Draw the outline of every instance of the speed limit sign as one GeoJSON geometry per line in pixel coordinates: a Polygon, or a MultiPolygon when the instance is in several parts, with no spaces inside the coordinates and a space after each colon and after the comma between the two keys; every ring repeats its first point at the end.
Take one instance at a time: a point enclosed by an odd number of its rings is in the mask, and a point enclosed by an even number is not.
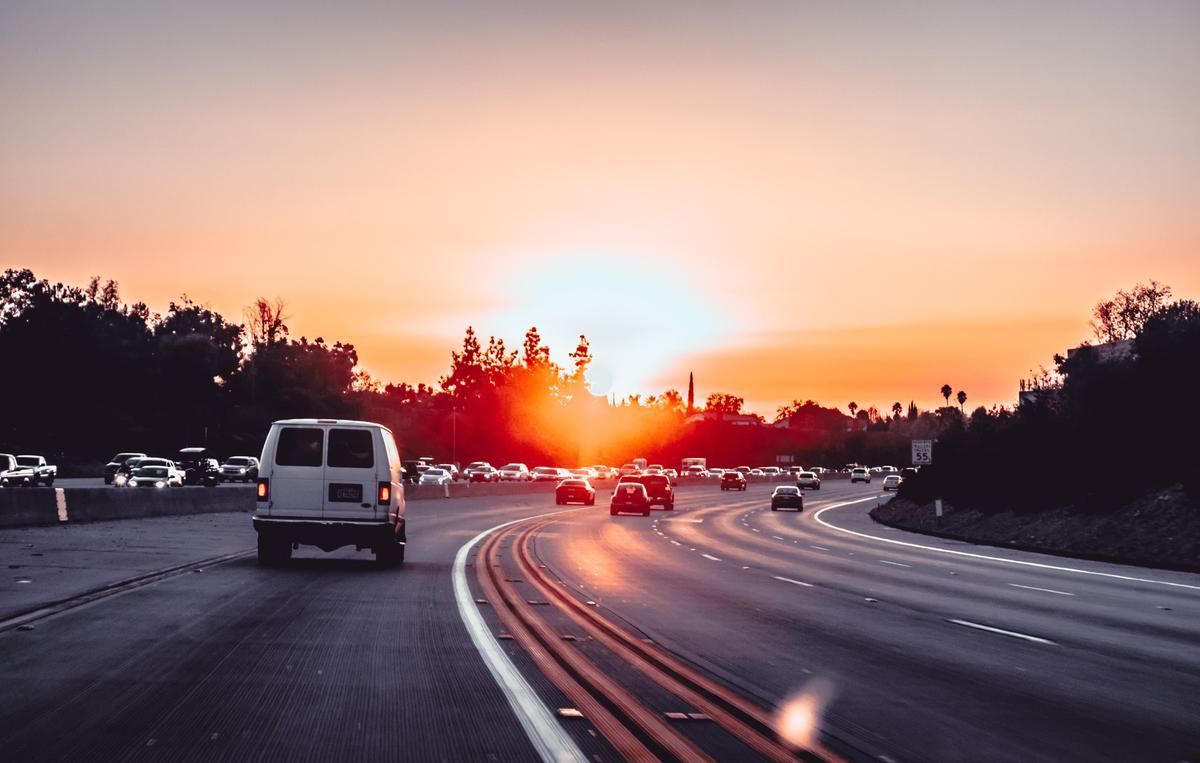
{"type": "Polygon", "coordinates": [[[912,465],[928,465],[932,463],[932,440],[912,440],[911,445],[912,465]]]}

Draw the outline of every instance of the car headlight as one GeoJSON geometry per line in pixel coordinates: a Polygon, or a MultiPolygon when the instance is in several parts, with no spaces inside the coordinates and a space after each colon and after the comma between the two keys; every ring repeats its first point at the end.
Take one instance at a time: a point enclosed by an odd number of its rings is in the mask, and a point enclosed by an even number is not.
{"type": "Polygon", "coordinates": [[[136,479],[131,479],[126,482],[131,486],[137,486],[138,483],[136,479]]]}
{"type": "Polygon", "coordinates": [[[155,487],[157,488],[161,488],[165,487],[165,482],[161,480],[155,482],[155,487]]]}
{"type": "Polygon", "coordinates": [[[238,470],[240,474],[245,474],[247,470],[244,468],[242,468],[238,470]]]}

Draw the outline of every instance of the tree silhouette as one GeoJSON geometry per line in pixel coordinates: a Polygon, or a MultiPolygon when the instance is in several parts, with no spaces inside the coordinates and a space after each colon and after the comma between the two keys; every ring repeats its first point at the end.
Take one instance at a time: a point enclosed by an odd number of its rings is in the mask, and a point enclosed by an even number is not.
{"type": "Polygon", "coordinates": [[[849,411],[852,418],[855,416],[858,406],[856,402],[852,401],[848,404],[849,411]]]}
{"type": "Polygon", "coordinates": [[[966,391],[959,390],[956,397],[960,407],[960,411],[964,410],[964,405],[968,398],[966,391]]]}
{"type": "Polygon", "coordinates": [[[741,414],[744,404],[744,399],[734,395],[723,393],[711,393],[706,400],[705,410],[709,412],[736,415],[741,414]]]}
{"type": "Polygon", "coordinates": [[[903,410],[903,407],[899,401],[893,403],[892,409],[893,417],[898,419],[900,417],[903,410]]]}
{"type": "Polygon", "coordinates": [[[941,388],[940,392],[944,398],[948,407],[949,404],[949,399],[952,392],[952,387],[948,384],[944,384],[941,388]]]}

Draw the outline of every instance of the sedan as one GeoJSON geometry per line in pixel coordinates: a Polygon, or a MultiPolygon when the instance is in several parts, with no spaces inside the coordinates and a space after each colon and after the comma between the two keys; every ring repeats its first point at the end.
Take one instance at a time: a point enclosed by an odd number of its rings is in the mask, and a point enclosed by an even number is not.
{"type": "Polygon", "coordinates": [[[622,482],[617,485],[612,495],[610,506],[610,515],[615,516],[621,513],[637,513],[648,518],[650,514],[650,498],[643,484],[632,482],[622,482]]]}
{"type": "Polygon", "coordinates": [[[487,483],[499,481],[500,478],[498,470],[488,464],[484,464],[467,468],[465,473],[469,482],[485,482],[487,483]]]}
{"type": "Polygon", "coordinates": [[[773,492],[771,498],[771,511],[777,511],[781,508],[792,508],[802,512],[804,499],[802,491],[798,487],[790,486],[777,486],[773,492]]]}
{"type": "Polygon", "coordinates": [[[722,491],[729,490],[736,490],[745,491],[747,488],[747,482],[743,474],[737,471],[726,471],[721,475],[720,482],[720,487],[722,491]]]}
{"type": "Polygon", "coordinates": [[[589,506],[594,505],[596,492],[587,479],[577,478],[572,478],[561,481],[555,490],[556,504],[561,505],[572,503],[579,503],[589,506]]]}
{"type": "Polygon", "coordinates": [[[163,489],[171,486],[169,470],[166,466],[147,466],[137,468],[127,482],[129,487],[141,487],[163,489]]]}
{"type": "Polygon", "coordinates": [[[423,471],[418,479],[418,485],[450,485],[453,479],[450,473],[444,469],[436,468],[430,468],[423,471]]]}
{"type": "Polygon", "coordinates": [[[902,482],[902,478],[897,474],[889,474],[884,477],[882,491],[893,491],[898,490],[900,485],[902,482]]]}

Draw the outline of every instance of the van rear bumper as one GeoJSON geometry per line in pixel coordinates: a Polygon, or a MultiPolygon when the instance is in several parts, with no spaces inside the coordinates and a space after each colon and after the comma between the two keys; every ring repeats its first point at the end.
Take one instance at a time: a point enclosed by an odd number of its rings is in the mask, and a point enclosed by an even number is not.
{"type": "Polygon", "coordinates": [[[382,544],[406,541],[403,518],[394,523],[388,521],[375,521],[327,520],[307,518],[300,519],[253,516],[252,521],[255,529],[260,535],[276,540],[285,540],[291,543],[317,546],[328,552],[344,546],[353,545],[361,548],[374,547],[382,544]]]}

